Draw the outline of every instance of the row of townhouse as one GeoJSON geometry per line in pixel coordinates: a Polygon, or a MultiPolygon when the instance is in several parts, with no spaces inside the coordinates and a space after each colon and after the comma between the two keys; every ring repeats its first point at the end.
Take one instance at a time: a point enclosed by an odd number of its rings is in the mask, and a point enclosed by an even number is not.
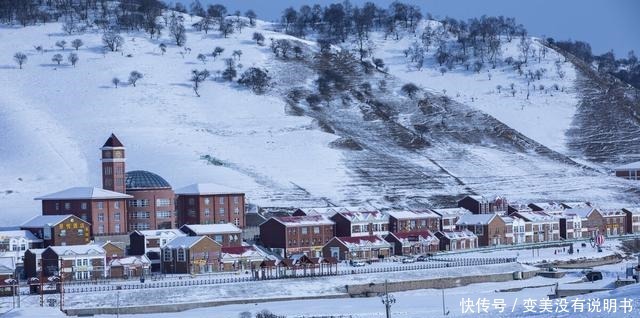
{"type": "Polygon", "coordinates": [[[113,242],[95,243],[89,235],[91,224],[74,215],[36,216],[20,226],[21,230],[0,231],[0,240],[7,251],[3,252],[15,256],[12,262],[14,273],[18,277],[39,279],[44,276],[62,275],[64,280],[83,280],[105,278],[139,277],[158,272],[169,274],[177,273],[188,274],[210,273],[216,271],[247,269],[268,258],[268,255],[258,248],[243,243],[241,229],[230,223],[220,224],[186,224],[178,229],[144,230],[132,231],[128,237],[128,243],[113,242]],[[18,266],[22,273],[15,273],[18,266]]]}
{"type": "MultiPolygon", "coordinates": [[[[260,225],[260,244],[285,258],[300,254],[304,254],[311,258],[330,257],[338,260],[357,259],[375,260],[393,255],[418,255],[445,250],[474,248],[478,246],[478,237],[469,231],[453,228],[441,229],[442,217],[435,211],[430,210],[418,211],[380,211],[357,207],[333,207],[331,208],[312,208],[298,209],[289,215],[273,215],[260,225]]],[[[447,220],[453,220],[453,212],[449,212],[447,220]]],[[[471,212],[459,210],[463,215],[471,212]]]]}

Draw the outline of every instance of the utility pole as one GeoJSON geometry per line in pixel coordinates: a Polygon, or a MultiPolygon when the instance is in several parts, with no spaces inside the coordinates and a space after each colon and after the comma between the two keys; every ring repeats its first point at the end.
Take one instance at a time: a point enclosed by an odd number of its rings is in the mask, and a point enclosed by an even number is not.
{"type": "Polygon", "coordinates": [[[442,289],[442,302],[443,316],[447,316],[449,313],[450,312],[446,310],[445,299],[444,289],[442,289]]]}
{"type": "Polygon", "coordinates": [[[381,300],[384,305],[385,305],[386,313],[386,318],[390,318],[391,316],[391,310],[390,312],[391,307],[396,301],[395,297],[394,296],[389,294],[388,291],[388,280],[385,280],[385,292],[381,300]]]}

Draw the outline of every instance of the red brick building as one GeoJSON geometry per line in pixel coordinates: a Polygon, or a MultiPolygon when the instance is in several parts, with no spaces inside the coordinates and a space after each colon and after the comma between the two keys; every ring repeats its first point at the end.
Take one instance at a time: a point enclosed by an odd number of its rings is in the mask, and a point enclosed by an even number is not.
{"type": "Polygon", "coordinates": [[[440,228],[440,216],[434,212],[429,210],[425,210],[423,211],[392,211],[386,212],[389,216],[389,231],[394,233],[403,232],[410,232],[418,230],[429,230],[436,233],[440,228]]]}
{"type": "Polygon", "coordinates": [[[427,253],[439,251],[439,240],[433,233],[428,230],[417,230],[419,231],[409,232],[389,233],[385,238],[385,240],[392,244],[394,255],[423,255],[427,253]]]}
{"type": "Polygon", "coordinates": [[[128,200],[127,206],[129,230],[145,230],[166,229],[175,228],[177,224],[175,208],[175,194],[170,185],[165,179],[154,173],[148,171],[138,170],[126,172],[126,192],[134,198],[128,200]]]}
{"type": "Polygon", "coordinates": [[[180,217],[179,221],[180,225],[189,224],[202,224],[229,223],[233,224],[241,229],[245,227],[245,194],[239,190],[224,186],[212,183],[197,183],[176,190],[177,199],[176,204],[178,213],[180,217]]]}
{"type": "Polygon", "coordinates": [[[368,236],[348,237],[334,237],[322,247],[322,256],[335,258],[338,260],[353,260],[376,261],[386,258],[390,256],[392,247],[390,243],[386,241],[381,237],[376,235],[366,235],[368,236]]]}
{"type": "Polygon", "coordinates": [[[632,233],[636,233],[636,234],[640,233],[640,208],[636,207],[632,208],[625,208],[621,210],[626,213],[626,225],[627,233],[632,234],[632,233]]]}
{"type": "Polygon", "coordinates": [[[126,219],[126,200],[133,197],[129,195],[92,187],[74,187],[58,192],[35,198],[42,201],[42,215],[65,215],[72,214],[91,224],[91,231],[92,235],[120,234],[127,234],[126,219]]]}
{"type": "Polygon", "coordinates": [[[89,244],[91,235],[91,225],[87,222],[73,215],[45,215],[41,216],[37,216],[33,218],[21,225],[21,229],[28,231],[43,241],[40,247],[45,248],[51,246],[78,245],[89,244]]]}
{"type": "Polygon", "coordinates": [[[505,221],[498,214],[492,213],[494,214],[474,214],[461,216],[456,225],[459,230],[467,230],[475,234],[478,239],[478,246],[490,246],[511,244],[513,243],[507,240],[507,234],[506,236],[507,227],[505,221]]]}
{"type": "Polygon", "coordinates": [[[615,175],[618,177],[624,178],[630,180],[640,180],[640,161],[636,162],[635,162],[624,165],[619,166],[615,168],[615,175]]]}
{"type": "Polygon", "coordinates": [[[316,215],[314,216],[300,216],[278,217],[272,217],[260,225],[260,238],[263,246],[270,248],[285,257],[288,257],[293,254],[304,253],[311,257],[320,257],[323,247],[334,235],[334,222],[323,216],[316,215]]]}
{"type": "Polygon", "coordinates": [[[227,223],[225,224],[185,224],[180,229],[181,231],[190,236],[200,236],[205,235],[212,239],[224,247],[237,247],[242,245],[242,230],[232,224],[227,223]]]}
{"type": "Polygon", "coordinates": [[[111,134],[101,149],[102,177],[103,184],[102,188],[108,190],[121,193],[126,193],[125,178],[125,147],[115,135],[111,134]]]}
{"type": "Polygon", "coordinates": [[[343,237],[348,237],[378,235],[384,235],[388,234],[389,228],[389,216],[386,214],[379,211],[343,211],[337,213],[329,218],[335,222],[335,225],[336,236],[343,237]]]}
{"type": "Polygon", "coordinates": [[[161,269],[163,273],[172,274],[200,274],[209,273],[220,270],[221,250],[222,246],[207,236],[188,236],[184,237],[178,237],[169,242],[162,248],[161,263],[161,269]]]}
{"type": "Polygon", "coordinates": [[[435,236],[439,239],[440,247],[440,251],[451,251],[478,248],[478,238],[475,234],[470,231],[466,230],[461,231],[440,231],[435,233],[435,236]]]}
{"type": "Polygon", "coordinates": [[[39,270],[43,270],[43,275],[47,277],[60,273],[64,273],[64,281],[75,280],[85,280],[105,278],[107,273],[105,251],[98,245],[88,244],[88,245],[51,246],[43,250],[40,254],[40,260],[41,264],[38,264],[38,260],[35,253],[25,253],[25,272],[28,277],[39,277],[39,270]]]}
{"type": "Polygon", "coordinates": [[[466,209],[470,211],[475,214],[490,214],[498,212],[507,212],[509,204],[507,199],[502,197],[496,197],[495,199],[491,200],[482,196],[474,195],[465,196],[465,197],[458,201],[458,206],[466,209]]]}

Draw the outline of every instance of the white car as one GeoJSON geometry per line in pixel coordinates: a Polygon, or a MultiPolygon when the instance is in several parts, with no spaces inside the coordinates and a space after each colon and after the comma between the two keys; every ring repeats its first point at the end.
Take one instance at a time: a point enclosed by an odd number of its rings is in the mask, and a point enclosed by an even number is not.
{"type": "Polygon", "coordinates": [[[358,260],[356,261],[351,261],[350,264],[352,267],[362,267],[366,265],[367,264],[363,261],[358,260]]]}
{"type": "Polygon", "coordinates": [[[415,261],[415,258],[407,257],[409,258],[406,258],[402,259],[402,263],[415,263],[416,259],[415,261]]]}

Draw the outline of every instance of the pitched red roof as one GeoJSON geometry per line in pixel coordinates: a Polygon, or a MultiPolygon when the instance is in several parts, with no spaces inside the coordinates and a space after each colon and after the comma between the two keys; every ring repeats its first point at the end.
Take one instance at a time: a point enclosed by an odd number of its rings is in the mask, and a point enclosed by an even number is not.
{"type": "Polygon", "coordinates": [[[103,146],[104,147],[124,147],[123,145],[115,135],[115,134],[112,133],[103,146]]]}

